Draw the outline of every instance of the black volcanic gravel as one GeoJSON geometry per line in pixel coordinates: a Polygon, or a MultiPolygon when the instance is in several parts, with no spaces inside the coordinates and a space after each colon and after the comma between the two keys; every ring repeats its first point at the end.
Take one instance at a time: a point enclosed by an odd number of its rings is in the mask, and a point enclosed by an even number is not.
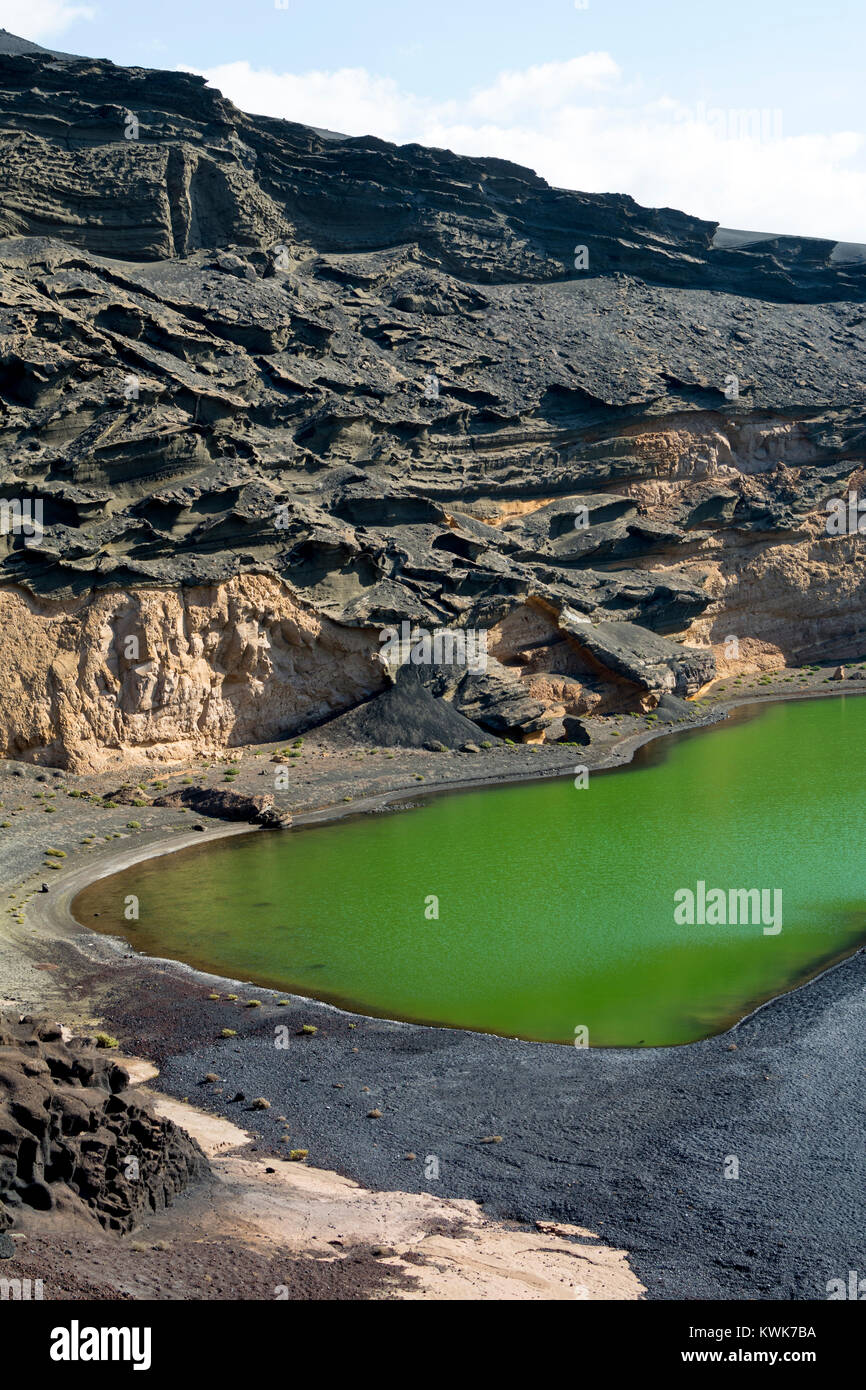
{"type": "Polygon", "coordinates": [[[200,981],[165,971],[158,991],[125,988],[105,1016],[131,1047],[155,1058],[163,1070],[156,1085],[249,1128],[258,1136],[256,1149],[286,1155],[279,1116],[286,1116],[291,1147],[308,1148],[310,1163],[339,1171],[374,1189],[396,1188],[480,1200],[490,1215],[526,1222],[550,1217],[592,1228],[605,1241],[624,1250],[652,1299],[825,1299],[827,1281],[866,1268],[864,1114],[866,952],[861,951],[800,989],[771,1002],[724,1035],[684,1047],[640,1050],[582,1050],[352,1016],[301,999],[279,1008],[271,992],[239,986],[237,1003],[210,1002],[200,981]],[[271,1099],[271,1110],[255,1111],[235,1093],[271,1099]],[[439,1180],[425,1180],[425,1159],[439,1157],[439,1180]],[[289,1047],[275,1048],[274,1028],[286,1024],[289,1047]],[[729,1155],[739,1161],[739,1179],[724,1177],[729,1155]],[[216,1041],[224,1025],[238,1030],[238,1038],[216,1041]],[[220,1091],[202,1078],[211,1071],[220,1075],[220,1091]],[[260,1010],[242,1007],[251,996],[264,1001],[260,1010]],[[320,1031],[303,1036],[305,1022],[320,1031]]]}

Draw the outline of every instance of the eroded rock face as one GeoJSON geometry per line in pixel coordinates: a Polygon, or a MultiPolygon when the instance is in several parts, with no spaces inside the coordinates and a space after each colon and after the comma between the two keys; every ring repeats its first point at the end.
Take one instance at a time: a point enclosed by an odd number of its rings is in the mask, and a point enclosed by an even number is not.
{"type": "Polygon", "coordinates": [[[91,597],[58,602],[33,596],[22,589],[0,591],[0,625],[4,633],[5,670],[0,688],[0,746],[3,756],[91,771],[122,765],[133,756],[180,757],[209,749],[277,738],[358,702],[386,685],[374,633],[344,628],[298,604],[276,577],[245,575],[222,585],[181,588],[106,590],[91,597]]]}
{"type": "Polygon", "coordinates": [[[4,1012],[0,1014],[0,1231],[12,1224],[25,1209],[90,1214],[108,1229],[124,1232],[132,1228],[138,1216],[169,1204],[175,1196],[210,1170],[197,1143],[167,1119],[156,1118],[148,1109],[143,1094],[129,1087],[129,1074],[112,1059],[111,1052],[81,1040],[66,1043],[58,1025],[4,1012]]]}
{"type": "Polygon", "coordinates": [[[489,629],[492,665],[483,677],[438,670],[421,678],[462,714],[513,737],[540,738],[553,720],[632,706],[668,690],[688,696],[731,661],[725,639],[735,634],[745,665],[854,654],[866,648],[866,566],[860,537],[824,535],[824,510],[866,463],[866,260],[829,241],[741,237],[677,212],[645,210],[626,197],[563,192],[516,164],[340,136],[240,112],[198,78],[23,51],[0,41],[0,442],[5,460],[0,503],[43,508],[37,535],[5,525],[0,546],[0,615],[16,634],[8,696],[0,692],[0,752],[84,768],[140,755],[167,758],[303,728],[386,688],[375,659],[378,627],[399,622],[489,629]],[[138,623],[148,630],[147,656],[126,665],[116,646],[138,623]],[[574,245],[588,247],[589,271],[574,270],[574,245]]]}

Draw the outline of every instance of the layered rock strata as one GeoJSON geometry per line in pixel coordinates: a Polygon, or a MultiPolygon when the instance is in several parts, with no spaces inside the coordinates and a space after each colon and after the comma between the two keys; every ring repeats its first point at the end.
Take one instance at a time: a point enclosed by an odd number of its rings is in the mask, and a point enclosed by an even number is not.
{"type": "Polygon", "coordinates": [[[167,760],[308,728],[389,688],[379,631],[390,624],[484,632],[489,660],[483,673],[437,664],[419,671],[436,696],[492,734],[538,740],[565,717],[650,706],[664,694],[691,697],[718,672],[861,654],[866,644],[862,537],[826,533],[826,502],[858,487],[866,458],[865,260],[861,249],[828,241],[732,233],[677,211],[643,209],[627,197],[559,191],[517,164],[334,134],[241,112],[198,78],[16,48],[0,35],[0,604],[6,674],[0,688],[0,755],[87,769],[139,759],[167,760]],[[576,270],[575,246],[587,248],[588,269],[576,270]]]}

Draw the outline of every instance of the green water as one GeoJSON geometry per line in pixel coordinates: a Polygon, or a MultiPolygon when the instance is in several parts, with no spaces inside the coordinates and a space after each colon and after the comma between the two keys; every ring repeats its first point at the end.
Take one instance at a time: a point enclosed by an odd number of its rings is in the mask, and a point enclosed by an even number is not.
{"type": "Polygon", "coordinates": [[[92,885],[74,903],[79,922],[124,936],[141,951],[379,1015],[567,1043],[585,1026],[590,1046],[684,1043],[720,1031],[747,1011],[855,948],[866,936],[866,699],[842,698],[786,703],[740,713],[723,726],[659,740],[624,771],[590,775],[588,788],[577,789],[572,778],[435,798],[413,810],[290,833],[259,833],[164,856],[92,885]],[[673,894],[700,881],[709,888],[782,890],[783,930],[767,935],[761,925],[677,925],[673,894]],[[123,920],[126,894],[139,896],[140,919],[123,920]],[[429,895],[438,897],[438,921],[430,918],[429,895]]]}

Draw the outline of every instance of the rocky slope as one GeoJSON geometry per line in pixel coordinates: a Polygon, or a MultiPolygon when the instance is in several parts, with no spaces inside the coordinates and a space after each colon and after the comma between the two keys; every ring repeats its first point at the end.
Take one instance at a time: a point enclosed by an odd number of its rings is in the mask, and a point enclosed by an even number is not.
{"type": "Polygon", "coordinates": [[[866,459],[866,262],[861,248],[792,237],[753,238],[671,210],[644,210],[627,197],[559,191],[519,165],[326,132],[240,112],[199,78],[17,49],[0,35],[0,497],[11,507],[0,543],[0,615],[7,637],[0,695],[0,755],[85,768],[112,757],[165,759],[304,729],[387,688],[379,631],[397,623],[486,633],[486,670],[440,660],[417,668],[433,692],[490,733],[532,741],[562,735],[562,717],[652,706],[664,692],[692,696],[718,672],[863,653],[866,575],[859,536],[827,536],[824,503],[844,494],[866,459]],[[44,528],[29,536],[13,523],[15,506],[42,505],[44,528]]]}

